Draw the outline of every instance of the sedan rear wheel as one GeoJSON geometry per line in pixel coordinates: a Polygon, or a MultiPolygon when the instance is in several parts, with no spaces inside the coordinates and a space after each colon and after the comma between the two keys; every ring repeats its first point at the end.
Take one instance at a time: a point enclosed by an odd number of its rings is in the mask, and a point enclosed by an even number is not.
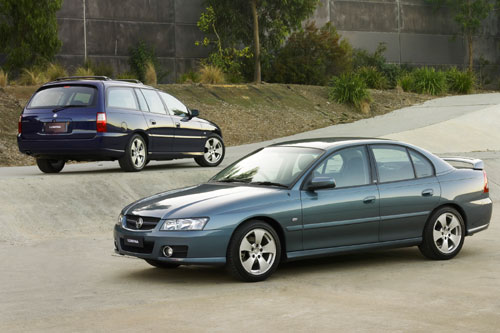
{"type": "Polygon", "coordinates": [[[229,245],[227,261],[227,266],[230,273],[238,279],[249,282],[255,282],[267,279],[276,269],[280,261],[281,247],[279,238],[274,229],[267,223],[255,220],[248,223],[237,229],[229,245]]]}
{"type": "Polygon", "coordinates": [[[419,247],[421,252],[428,258],[438,260],[443,260],[450,259],[457,255],[463,245],[465,233],[465,229],[463,219],[459,212],[450,207],[444,207],[433,214],[429,220],[424,230],[423,241],[419,247]]]}
{"type": "Polygon", "coordinates": [[[47,173],[58,173],[63,169],[65,165],[65,160],[45,159],[38,158],[36,159],[37,165],[42,172],[47,173]]]}
{"type": "Polygon", "coordinates": [[[198,165],[205,167],[214,167],[220,164],[224,158],[225,152],[225,147],[221,137],[215,134],[214,134],[207,138],[204,147],[203,155],[196,157],[195,160],[198,165]]]}

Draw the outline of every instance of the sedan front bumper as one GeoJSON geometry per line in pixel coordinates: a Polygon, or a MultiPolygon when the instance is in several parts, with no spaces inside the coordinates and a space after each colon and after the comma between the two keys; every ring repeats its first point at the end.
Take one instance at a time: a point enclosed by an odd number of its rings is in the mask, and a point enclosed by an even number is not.
{"type": "Polygon", "coordinates": [[[227,247],[232,233],[228,230],[178,231],[159,231],[153,230],[146,232],[141,232],[128,230],[116,224],[114,230],[115,251],[120,254],[146,259],[150,259],[185,265],[224,265],[226,262],[226,255],[227,247]],[[171,257],[166,257],[163,253],[163,249],[166,245],[173,249],[173,253],[171,257]],[[131,243],[131,239],[133,242],[137,241],[137,244],[131,243]]]}

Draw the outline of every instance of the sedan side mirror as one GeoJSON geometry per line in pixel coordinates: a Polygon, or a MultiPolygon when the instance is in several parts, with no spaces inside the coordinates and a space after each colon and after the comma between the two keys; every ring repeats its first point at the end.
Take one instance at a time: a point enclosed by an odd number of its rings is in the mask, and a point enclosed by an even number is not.
{"type": "Polygon", "coordinates": [[[317,176],[312,179],[309,183],[307,187],[308,191],[313,191],[321,189],[329,189],[334,188],[336,187],[336,183],[334,178],[330,177],[317,176]]]}
{"type": "Polygon", "coordinates": [[[193,117],[198,117],[199,115],[199,110],[195,109],[191,110],[190,111],[190,115],[191,119],[193,117]]]}

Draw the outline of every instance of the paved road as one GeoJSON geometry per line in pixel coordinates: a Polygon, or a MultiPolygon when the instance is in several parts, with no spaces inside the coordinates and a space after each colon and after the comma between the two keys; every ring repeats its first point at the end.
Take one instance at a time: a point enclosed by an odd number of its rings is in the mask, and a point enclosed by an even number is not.
{"type": "MultiPolygon", "coordinates": [[[[43,175],[33,168],[0,168],[0,224],[4,230],[0,234],[0,331],[127,331],[150,330],[192,331],[196,330],[243,331],[269,330],[288,331],[426,331],[430,330],[492,332],[500,326],[500,215],[495,209],[491,227],[487,231],[468,238],[460,255],[452,261],[434,262],[423,259],[416,248],[382,251],[284,264],[271,279],[262,283],[246,284],[233,281],[220,268],[188,267],[166,272],[150,268],[143,261],[115,256],[112,251],[111,231],[115,216],[123,205],[139,197],[166,189],[199,182],[213,174],[216,170],[196,167],[193,162],[159,163],[136,175],[118,172],[116,164],[96,163],[69,166],[61,175],[43,175]]],[[[500,135],[497,130],[500,93],[441,99],[371,119],[300,134],[293,138],[332,136],[382,136],[400,138],[442,154],[464,154],[484,159],[495,204],[500,204],[500,135]],[[460,135],[448,138],[458,127],[460,135]]],[[[227,163],[261,145],[254,144],[228,149],[227,163]]]]}

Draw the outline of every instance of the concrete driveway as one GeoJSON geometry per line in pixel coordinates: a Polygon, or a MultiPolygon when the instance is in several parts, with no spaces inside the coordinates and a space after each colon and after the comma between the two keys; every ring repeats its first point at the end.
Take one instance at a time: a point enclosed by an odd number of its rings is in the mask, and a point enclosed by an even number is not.
{"type": "MultiPolygon", "coordinates": [[[[198,168],[192,161],[154,163],[141,173],[127,174],[119,171],[117,163],[94,163],[70,165],[60,175],[43,175],[34,167],[0,168],[0,224],[3,228],[0,234],[0,331],[187,331],[356,331],[465,331],[490,332],[498,330],[500,323],[500,216],[495,208],[491,226],[488,230],[466,239],[461,255],[451,261],[435,262],[424,259],[416,248],[372,252],[283,264],[268,282],[247,284],[234,281],[220,268],[184,267],[169,272],[152,268],[141,260],[113,255],[112,229],[116,216],[124,205],[142,196],[207,180],[218,169],[198,168]]],[[[443,155],[458,154],[485,159],[493,201],[500,205],[500,93],[443,98],[374,118],[300,134],[286,139],[332,136],[378,136],[404,140],[443,155]]],[[[268,142],[229,148],[225,165],[268,142]]]]}

